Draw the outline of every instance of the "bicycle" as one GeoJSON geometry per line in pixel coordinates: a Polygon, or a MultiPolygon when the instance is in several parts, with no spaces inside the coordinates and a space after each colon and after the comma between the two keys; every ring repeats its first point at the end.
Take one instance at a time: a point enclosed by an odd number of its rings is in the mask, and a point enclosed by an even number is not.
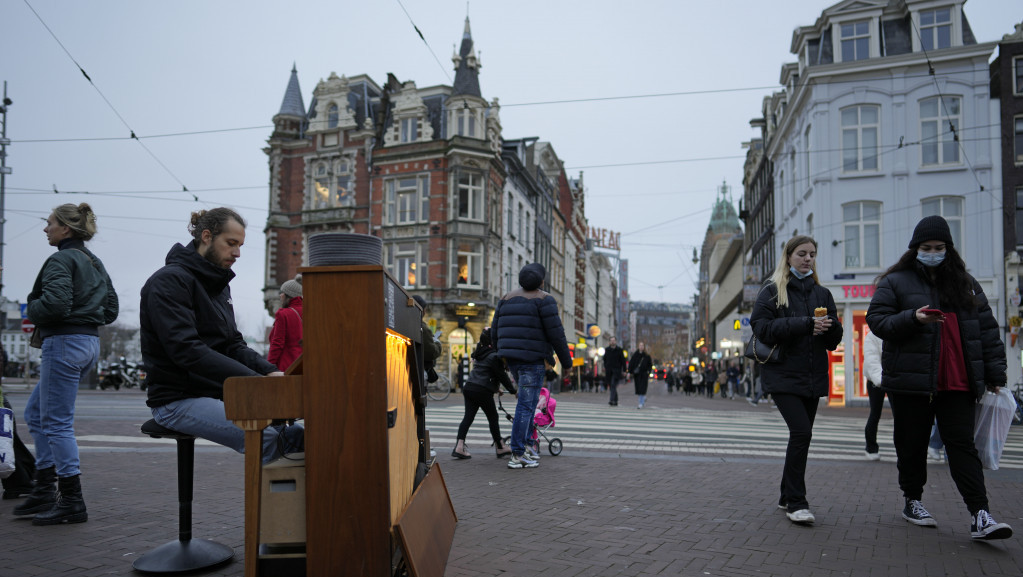
{"type": "Polygon", "coordinates": [[[438,379],[432,383],[427,382],[427,394],[430,399],[436,401],[443,401],[451,394],[451,382],[449,377],[442,373],[437,373],[438,379]]]}

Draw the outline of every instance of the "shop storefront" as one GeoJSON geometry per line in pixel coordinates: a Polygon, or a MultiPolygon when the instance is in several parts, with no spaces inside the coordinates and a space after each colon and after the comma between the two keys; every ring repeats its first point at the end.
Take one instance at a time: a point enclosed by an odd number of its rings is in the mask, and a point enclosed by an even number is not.
{"type": "Polygon", "coordinates": [[[866,388],[866,378],[862,370],[863,364],[862,344],[865,333],[869,331],[865,318],[874,290],[873,284],[828,284],[823,285],[830,290],[835,300],[838,314],[843,326],[843,340],[835,351],[829,353],[829,380],[828,403],[833,406],[859,405],[869,403],[866,388]]]}

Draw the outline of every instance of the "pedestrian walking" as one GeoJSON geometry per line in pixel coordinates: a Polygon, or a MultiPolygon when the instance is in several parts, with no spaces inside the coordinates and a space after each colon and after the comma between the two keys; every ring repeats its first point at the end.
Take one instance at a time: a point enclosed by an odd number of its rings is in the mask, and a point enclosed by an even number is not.
{"type": "Polygon", "coordinates": [[[500,357],[506,360],[518,387],[517,402],[512,425],[511,442],[512,454],[507,466],[512,469],[533,468],[539,465],[539,455],[526,448],[527,438],[531,433],[534,414],[545,378],[546,364],[553,364],[552,349],[557,355],[563,371],[568,370],[572,363],[556,300],[549,294],[541,289],[546,275],[544,267],[536,262],[524,266],[519,273],[519,287],[503,296],[497,305],[491,327],[491,337],[500,357]]]}
{"type": "Polygon", "coordinates": [[[59,249],[46,259],[27,299],[27,316],[36,326],[36,333],[41,339],[40,377],[26,404],[25,419],[35,444],[36,486],[26,500],[13,510],[19,516],[34,515],[32,525],[48,525],[86,522],[88,515],[81,488],[79,451],[74,432],[74,413],[79,384],[92,370],[99,357],[99,327],[116,321],[119,310],[118,297],[103,263],[84,245],[97,233],[96,216],[88,203],[59,205],[49,216],[44,231],[50,245],[59,249]]]}
{"type": "Polygon", "coordinates": [[[650,356],[645,350],[645,344],[639,341],[637,350],[631,354],[628,364],[628,371],[633,376],[635,393],[638,397],[638,409],[644,408],[648,386],[649,373],[652,367],[652,361],[650,356]]]}
{"type": "Polygon", "coordinates": [[[504,363],[492,346],[491,329],[488,327],[483,329],[472,356],[473,366],[462,391],[465,407],[464,415],[457,432],[456,445],[452,451],[452,456],[461,459],[468,459],[472,457],[465,445],[465,439],[478,411],[482,409],[487,419],[497,458],[509,456],[512,451],[503,445],[497,408],[493,398],[494,394],[502,394],[498,388],[502,386],[513,395],[517,393],[504,367],[504,363]]]}
{"type": "Polygon", "coordinates": [[[704,373],[704,383],[706,394],[708,398],[713,398],[715,386],[717,384],[718,374],[713,362],[708,364],[704,373]]]}
{"type": "Polygon", "coordinates": [[[916,225],[906,253],[881,276],[865,317],[872,331],[884,340],[882,386],[888,395],[892,410],[899,482],[905,501],[902,517],[914,525],[934,527],[938,524],[921,503],[927,479],[927,445],[932,423],[937,422],[952,477],[971,515],[970,536],[975,539],[1003,539],[1013,535],[1010,525],[996,522],[990,514],[981,462],[974,444],[975,406],[986,390],[996,391],[1006,383],[1006,357],[999,324],[995,318],[980,284],[967,271],[966,266],[956,249],[948,224],[941,216],[926,216],[916,225]]]}
{"type": "Polygon", "coordinates": [[[626,369],[625,359],[623,349],[617,345],[616,337],[611,336],[609,340],[609,346],[605,348],[603,360],[605,372],[605,379],[609,392],[609,406],[617,406],[619,401],[617,387],[626,369]]]}
{"type": "MultiPolygon", "coordinates": [[[[157,423],[166,428],[205,439],[240,452],[244,452],[244,431],[226,418],[223,397],[223,381],[232,376],[284,375],[282,371],[248,346],[236,325],[229,283],[235,277],[231,267],[240,257],[245,238],[245,221],[233,210],[222,207],[192,213],[188,229],[194,239],[186,245],[174,244],[166,258],[166,264],[150,277],[141,289],[141,351],[147,371],[147,402],[157,423]]],[[[266,463],[286,453],[303,451],[304,429],[297,425],[278,425],[264,429],[262,459],[266,463]]]]}
{"type": "Polygon", "coordinates": [[[820,398],[828,393],[828,351],[836,349],[843,335],[832,293],[820,285],[815,268],[818,243],[810,236],[795,236],[786,243],[783,256],[770,279],[760,291],[750,319],[756,339],[782,349],[784,358],[779,362],[762,364],[761,369],[763,391],[770,393],[789,430],[789,435],[778,504],[787,510],[787,517],[794,523],[809,524],[815,521],[806,496],[805,472],[813,425],[820,398]],[[826,314],[819,316],[815,314],[817,309],[826,314]]]}
{"type": "MultiPolygon", "coordinates": [[[[4,500],[17,499],[29,495],[33,488],[33,479],[35,475],[35,458],[24,444],[17,432],[17,424],[16,419],[12,418],[11,426],[13,451],[15,462],[15,471],[8,477],[1,481],[3,489],[2,497],[4,500]]],[[[3,375],[9,359],[6,350],[0,346],[0,375],[3,375]]],[[[7,396],[3,395],[3,406],[11,410],[13,416],[14,410],[7,396]]],[[[0,386],[0,392],[2,392],[2,386],[0,386]]]]}
{"type": "Polygon", "coordinates": [[[705,391],[704,380],[704,375],[699,366],[694,367],[695,370],[690,373],[693,385],[695,391],[698,396],[703,396],[705,391]]]}
{"type": "Polygon", "coordinates": [[[877,431],[884,403],[885,393],[881,388],[882,376],[882,368],[881,357],[883,342],[874,332],[867,331],[863,340],[863,370],[867,380],[867,388],[870,410],[864,431],[866,444],[865,455],[868,460],[880,461],[879,447],[877,440],[877,431]]]}
{"type": "Polygon", "coordinates": [[[739,394],[739,385],[740,371],[737,362],[733,361],[729,363],[726,373],[728,385],[728,398],[733,399],[738,392],[739,394]]]}
{"type": "Polygon", "coordinates": [[[294,279],[290,279],[281,285],[279,294],[280,306],[276,312],[274,323],[269,336],[270,345],[267,360],[282,371],[286,371],[301,354],[302,350],[303,325],[302,320],[302,287],[301,283],[302,275],[298,274],[294,279]]]}

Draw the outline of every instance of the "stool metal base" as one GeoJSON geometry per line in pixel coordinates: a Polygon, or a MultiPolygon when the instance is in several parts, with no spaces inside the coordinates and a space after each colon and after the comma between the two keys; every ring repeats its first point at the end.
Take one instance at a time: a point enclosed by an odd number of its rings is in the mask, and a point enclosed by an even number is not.
{"type": "Polygon", "coordinates": [[[177,540],[169,542],[154,549],[134,561],[133,568],[138,571],[149,573],[177,573],[209,568],[222,564],[232,559],[234,555],[233,549],[225,545],[208,540],[200,539],[192,539],[187,541],[177,540]]]}

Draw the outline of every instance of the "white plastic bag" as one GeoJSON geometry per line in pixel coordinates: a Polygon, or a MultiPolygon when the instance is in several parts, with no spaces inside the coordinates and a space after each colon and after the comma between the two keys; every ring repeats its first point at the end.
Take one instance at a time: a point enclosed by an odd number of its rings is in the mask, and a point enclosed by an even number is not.
{"type": "MultiPolygon", "coordinates": [[[[15,457],[13,447],[13,411],[0,405],[0,479],[6,479],[15,472],[15,457]]],[[[0,402],[2,402],[2,396],[0,396],[0,402]]]]}
{"type": "Polygon", "coordinates": [[[998,393],[986,392],[976,406],[975,437],[975,444],[984,469],[997,470],[999,462],[1009,430],[1016,405],[1015,400],[1006,387],[1000,387],[998,393]]]}

